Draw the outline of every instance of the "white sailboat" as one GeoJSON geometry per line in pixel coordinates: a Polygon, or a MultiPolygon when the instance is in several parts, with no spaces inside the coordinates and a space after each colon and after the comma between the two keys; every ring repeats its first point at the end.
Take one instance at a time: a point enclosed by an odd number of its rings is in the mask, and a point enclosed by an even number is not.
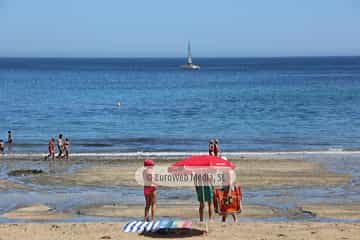
{"type": "Polygon", "coordinates": [[[195,70],[199,70],[200,68],[200,66],[195,64],[193,64],[192,59],[191,49],[190,40],[188,43],[188,52],[187,63],[183,65],[179,66],[184,69],[195,70]]]}

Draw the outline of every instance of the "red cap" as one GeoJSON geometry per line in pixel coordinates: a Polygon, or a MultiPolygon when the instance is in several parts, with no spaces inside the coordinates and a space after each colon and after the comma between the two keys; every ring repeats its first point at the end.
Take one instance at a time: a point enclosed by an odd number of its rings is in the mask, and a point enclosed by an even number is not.
{"type": "Polygon", "coordinates": [[[144,166],[149,167],[150,166],[154,166],[154,161],[150,159],[146,159],[145,161],[144,159],[144,166]]]}

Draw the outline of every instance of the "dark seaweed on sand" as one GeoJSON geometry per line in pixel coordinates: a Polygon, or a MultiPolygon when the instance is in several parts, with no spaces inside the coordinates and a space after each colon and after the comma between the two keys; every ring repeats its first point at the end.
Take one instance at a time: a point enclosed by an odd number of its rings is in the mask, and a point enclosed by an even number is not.
{"type": "Polygon", "coordinates": [[[10,176],[20,176],[35,175],[45,173],[44,171],[40,169],[41,170],[35,169],[21,169],[19,170],[8,171],[10,172],[6,173],[10,176]]]}

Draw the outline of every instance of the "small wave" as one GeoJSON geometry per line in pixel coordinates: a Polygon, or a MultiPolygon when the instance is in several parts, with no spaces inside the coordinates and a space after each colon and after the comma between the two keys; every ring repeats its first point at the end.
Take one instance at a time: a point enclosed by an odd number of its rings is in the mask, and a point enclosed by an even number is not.
{"type": "Polygon", "coordinates": [[[110,147],[114,146],[113,144],[101,143],[78,143],[77,145],[84,147],[110,147]]]}
{"type": "Polygon", "coordinates": [[[279,74],[279,76],[290,77],[325,77],[353,77],[354,75],[355,74],[343,73],[303,73],[299,74],[295,73],[289,73],[285,74],[279,74]]]}
{"type": "Polygon", "coordinates": [[[342,148],[329,148],[328,151],[335,152],[342,152],[345,150],[342,148]]]}
{"type": "Polygon", "coordinates": [[[43,146],[47,146],[47,142],[43,142],[45,143],[14,143],[13,146],[16,147],[36,147],[43,146]]]}
{"type": "MultiPolygon", "coordinates": [[[[360,155],[360,150],[353,151],[355,150],[333,151],[328,150],[324,151],[287,151],[265,152],[223,152],[221,156],[225,156],[230,159],[232,158],[253,157],[297,157],[305,155],[309,156],[316,155],[327,155],[331,154],[338,155],[360,155]]],[[[192,152],[181,152],[171,151],[165,152],[161,151],[157,152],[144,152],[138,151],[136,152],[79,152],[71,153],[71,156],[86,157],[144,157],[184,157],[194,155],[207,155],[207,152],[200,152],[196,151],[192,152]]],[[[30,157],[39,157],[46,156],[48,153],[21,152],[23,153],[14,153],[2,155],[5,157],[23,158],[30,157]]]]}
{"type": "Polygon", "coordinates": [[[131,137],[127,138],[118,138],[96,139],[78,139],[73,141],[72,143],[76,145],[85,146],[112,146],[120,144],[159,144],[170,145],[183,144],[187,144],[190,142],[195,143],[199,142],[200,143],[207,142],[207,139],[197,139],[175,138],[170,138],[162,137],[164,138],[146,137],[131,137]]]}

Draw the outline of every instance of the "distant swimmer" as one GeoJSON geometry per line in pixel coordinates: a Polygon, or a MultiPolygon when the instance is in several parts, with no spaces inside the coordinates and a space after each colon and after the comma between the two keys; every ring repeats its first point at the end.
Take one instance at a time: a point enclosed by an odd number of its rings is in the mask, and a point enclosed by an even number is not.
{"type": "Polygon", "coordinates": [[[121,107],[121,102],[119,100],[117,103],[118,108],[119,107],[121,107]]]}

